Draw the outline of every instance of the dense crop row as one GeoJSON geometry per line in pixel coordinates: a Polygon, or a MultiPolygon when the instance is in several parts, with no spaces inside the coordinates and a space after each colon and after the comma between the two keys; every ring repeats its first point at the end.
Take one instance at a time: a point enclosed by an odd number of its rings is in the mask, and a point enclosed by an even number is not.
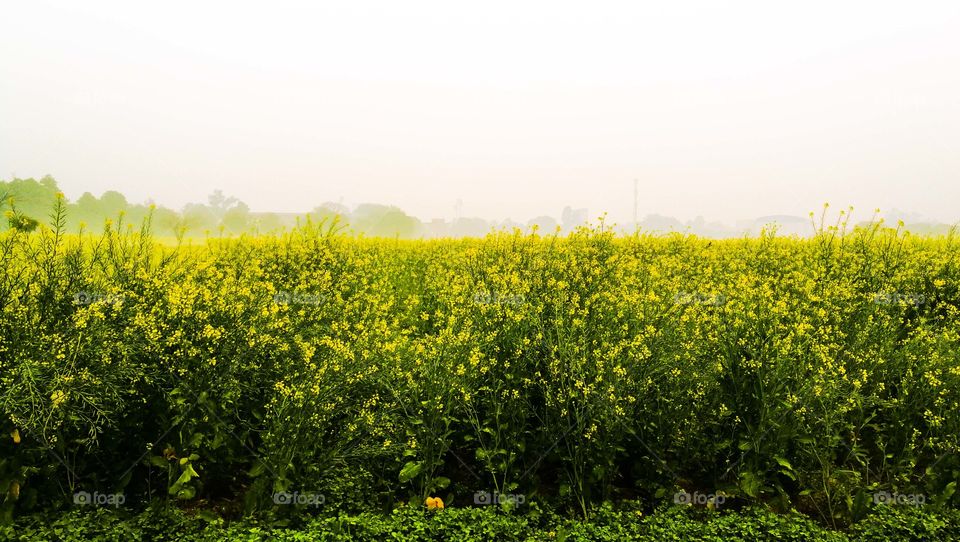
{"type": "Polygon", "coordinates": [[[605,500],[690,501],[712,507],[758,501],[783,510],[793,506],[830,522],[854,518],[879,499],[950,503],[960,467],[960,239],[914,238],[878,227],[845,232],[828,227],[813,239],[761,238],[717,242],[686,236],[620,238],[598,229],[559,238],[503,232],[483,239],[413,242],[345,238],[311,224],[286,235],[208,241],[200,246],[158,247],[144,231],[112,227],[100,236],[64,236],[53,227],[27,235],[11,230],[0,235],[0,399],[0,505],[6,513],[89,501],[130,506],[160,497],[211,508],[284,511],[313,507],[353,510],[440,495],[448,507],[500,502],[508,508],[539,500],[584,511],[605,500]]]}

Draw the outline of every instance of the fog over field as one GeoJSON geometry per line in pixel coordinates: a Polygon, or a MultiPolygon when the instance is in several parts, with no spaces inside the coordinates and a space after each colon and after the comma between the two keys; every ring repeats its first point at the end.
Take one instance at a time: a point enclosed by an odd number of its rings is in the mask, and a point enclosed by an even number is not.
{"type": "Polygon", "coordinates": [[[33,1],[5,4],[0,37],[0,179],[54,176],[70,200],[115,189],[137,204],[148,199],[177,211],[221,188],[257,212],[304,213],[328,201],[354,208],[363,203],[394,205],[422,221],[470,217],[522,223],[544,214],[559,221],[566,205],[622,224],[634,221],[634,182],[638,220],[652,215],[727,223],[778,215],[805,217],[827,200],[837,207],[853,205],[865,220],[877,208],[947,225],[960,220],[960,32],[960,3],[939,0],[911,8],[892,2],[807,2],[790,6],[760,1],[660,3],[491,2],[469,9],[441,1],[241,4],[230,2],[169,2],[160,7],[116,1],[76,3],[33,1]]]}

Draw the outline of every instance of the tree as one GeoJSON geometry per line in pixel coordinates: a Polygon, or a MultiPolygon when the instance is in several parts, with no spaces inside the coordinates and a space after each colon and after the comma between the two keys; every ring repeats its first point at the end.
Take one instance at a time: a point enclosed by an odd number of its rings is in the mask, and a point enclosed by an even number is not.
{"type": "Polygon", "coordinates": [[[219,220],[223,218],[229,210],[239,205],[247,206],[234,197],[225,196],[222,190],[216,189],[208,198],[208,203],[211,211],[217,218],[219,220]]]}
{"type": "Polygon", "coordinates": [[[263,213],[256,216],[258,217],[254,220],[254,224],[258,233],[266,233],[283,228],[283,223],[279,216],[274,213],[263,213]]]}
{"type": "Polygon", "coordinates": [[[181,226],[187,230],[197,232],[215,229],[219,223],[218,217],[206,205],[193,203],[186,205],[181,213],[182,221],[181,226]]]}
{"type": "Polygon", "coordinates": [[[422,225],[418,219],[405,214],[402,210],[396,207],[373,204],[360,204],[350,216],[350,224],[363,233],[374,236],[385,237],[396,237],[411,238],[418,234],[422,225]]]}
{"type": "Polygon", "coordinates": [[[571,231],[580,226],[586,223],[588,213],[587,209],[573,209],[569,206],[565,206],[561,215],[561,220],[562,226],[565,231],[571,231]]]}
{"type": "Polygon", "coordinates": [[[349,209],[345,206],[341,204],[333,202],[325,202],[322,205],[315,207],[309,215],[311,219],[317,222],[325,221],[329,221],[338,217],[347,217],[349,213],[349,209]]]}
{"type": "Polygon", "coordinates": [[[543,215],[535,218],[528,221],[527,226],[531,228],[536,227],[538,228],[540,234],[552,234],[558,227],[557,221],[552,217],[543,215]]]}
{"type": "Polygon", "coordinates": [[[56,203],[59,190],[55,180],[51,176],[46,176],[39,182],[32,178],[23,179],[15,178],[8,183],[0,183],[0,193],[8,193],[8,205],[11,201],[16,205],[18,212],[24,216],[29,217],[47,217],[56,203]]]}
{"type": "Polygon", "coordinates": [[[250,210],[246,204],[242,202],[238,202],[237,204],[229,208],[224,214],[221,221],[221,225],[226,229],[232,233],[240,233],[248,229],[251,224],[250,210]]]}

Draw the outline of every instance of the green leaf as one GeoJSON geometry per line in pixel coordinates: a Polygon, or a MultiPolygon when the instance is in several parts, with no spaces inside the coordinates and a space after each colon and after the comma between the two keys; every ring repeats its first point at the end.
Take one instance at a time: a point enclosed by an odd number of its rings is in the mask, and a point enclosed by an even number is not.
{"type": "Polygon", "coordinates": [[[192,499],[196,494],[196,489],[192,487],[186,487],[177,492],[177,498],[185,500],[192,499]]]}
{"type": "Polygon", "coordinates": [[[420,474],[422,470],[423,466],[422,462],[407,462],[400,471],[399,476],[399,480],[402,484],[408,482],[420,474]]]}
{"type": "Polygon", "coordinates": [[[202,510],[197,513],[197,517],[207,522],[216,522],[219,518],[214,512],[207,510],[202,510]]]}
{"type": "Polygon", "coordinates": [[[117,488],[120,489],[126,488],[130,482],[132,478],[132,471],[128,471],[120,480],[117,485],[117,488]]]}
{"type": "Polygon", "coordinates": [[[177,480],[175,484],[185,485],[185,484],[189,483],[192,478],[200,476],[196,472],[191,465],[187,465],[184,469],[180,476],[177,480]]]}
{"type": "Polygon", "coordinates": [[[946,485],[944,489],[942,494],[933,501],[940,506],[946,505],[951,499],[956,491],[957,481],[952,481],[946,485]]]}
{"type": "Polygon", "coordinates": [[[150,464],[159,468],[168,468],[168,461],[161,456],[149,456],[148,461],[150,464]]]}
{"type": "Polygon", "coordinates": [[[744,493],[753,498],[755,498],[759,495],[761,487],[761,478],[748,471],[741,474],[740,479],[740,486],[744,493]]]}
{"type": "Polygon", "coordinates": [[[184,468],[184,473],[188,473],[193,477],[197,477],[199,478],[200,476],[193,467],[192,464],[187,464],[184,468]]]}
{"type": "Polygon", "coordinates": [[[793,471],[793,468],[789,461],[783,457],[775,456],[775,459],[780,466],[785,468],[790,471],[793,471]]]}

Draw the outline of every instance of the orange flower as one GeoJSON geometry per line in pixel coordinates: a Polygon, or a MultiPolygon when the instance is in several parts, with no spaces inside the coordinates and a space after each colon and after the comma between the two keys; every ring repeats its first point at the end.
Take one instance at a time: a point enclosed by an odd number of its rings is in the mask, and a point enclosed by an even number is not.
{"type": "Polygon", "coordinates": [[[437,497],[428,497],[425,502],[428,509],[444,509],[444,504],[441,498],[437,497]]]}

